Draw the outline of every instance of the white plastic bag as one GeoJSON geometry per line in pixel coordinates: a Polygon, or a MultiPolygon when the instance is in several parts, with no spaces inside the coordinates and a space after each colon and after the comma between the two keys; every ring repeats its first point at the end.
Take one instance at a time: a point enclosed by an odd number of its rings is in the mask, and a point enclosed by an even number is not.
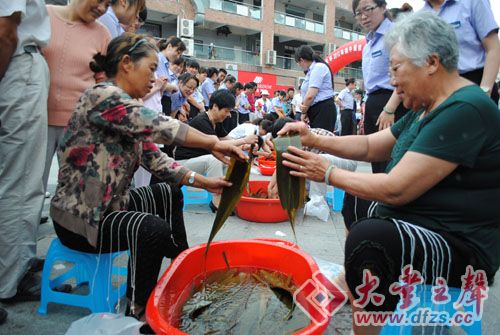
{"type": "Polygon", "coordinates": [[[321,220],[326,222],[328,220],[330,213],[330,209],[323,195],[312,195],[310,192],[310,200],[305,205],[304,213],[307,215],[316,217],[321,220]]]}
{"type": "Polygon", "coordinates": [[[132,317],[127,317],[122,314],[106,313],[94,313],[73,322],[65,335],[136,335],[140,334],[139,330],[143,323],[132,317]]]}

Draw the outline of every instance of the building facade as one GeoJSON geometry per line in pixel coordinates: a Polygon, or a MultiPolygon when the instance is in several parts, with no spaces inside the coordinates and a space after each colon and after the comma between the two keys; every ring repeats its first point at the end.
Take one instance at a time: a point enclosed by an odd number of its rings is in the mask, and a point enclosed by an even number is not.
{"type": "MultiPolygon", "coordinates": [[[[265,74],[265,80],[271,81],[276,87],[285,86],[297,87],[304,74],[295,62],[293,56],[295,51],[300,45],[307,44],[325,57],[344,44],[364,37],[356,23],[351,10],[351,0],[175,0],[147,0],[148,20],[142,30],[158,37],[183,36],[188,47],[188,55],[194,56],[202,66],[213,66],[219,68],[224,68],[237,77],[244,73],[247,79],[254,72],[258,82],[262,79],[257,74],[265,74]]],[[[343,69],[335,77],[335,90],[339,91],[345,87],[344,78],[352,76],[361,82],[362,78],[360,62],[356,62],[343,69]]]]}

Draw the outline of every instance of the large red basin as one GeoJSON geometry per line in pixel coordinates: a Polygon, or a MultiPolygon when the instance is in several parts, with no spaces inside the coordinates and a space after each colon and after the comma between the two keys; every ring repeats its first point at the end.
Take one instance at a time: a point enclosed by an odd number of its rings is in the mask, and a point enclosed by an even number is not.
{"type": "MultiPolygon", "coordinates": [[[[288,220],[288,216],[286,211],[281,206],[279,199],[267,199],[248,197],[248,193],[246,187],[241,198],[235,209],[237,216],[248,221],[264,223],[273,223],[282,222],[288,220]]],[[[253,181],[249,181],[250,192],[255,193],[261,189],[267,196],[267,188],[270,181],[260,181],[257,180],[253,181]]]]}
{"type": "MultiPolygon", "coordinates": [[[[148,301],[146,315],[148,323],[157,334],[164,335],[183,335],[187,334],[177,328],[180,312],[183,305],[190,296],[194,287],[200,284],[204,274],[227,268],[223,253],[231,267],[254,268],[280,272],[287,275],[291,275],[294,283],[298,287],[310,279],[319,269],[313,258],[289,242],[275,239],[250,239],[246,240],[237,240],[212,242],[205,262],[204,258],[205,244],[200,245],[189,249],[180,254],[171,264],[162,276],[148,301]]],[[[322,334],[328,325],[328,321],[324,324],[319,324],[312,322],[308,326],[295,334],[299,335],[312,334],[322,334]]]]}

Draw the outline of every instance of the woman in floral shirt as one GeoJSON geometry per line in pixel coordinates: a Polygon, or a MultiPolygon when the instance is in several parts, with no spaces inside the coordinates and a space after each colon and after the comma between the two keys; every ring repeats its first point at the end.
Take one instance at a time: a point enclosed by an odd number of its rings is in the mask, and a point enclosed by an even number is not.
{"type": "MultiPolygon", "coordinates": [[[[182,213],[182,195],[178,185],[185,184],[217,192],[230,184],[221,178],[208,178],[190,171],[160,151],[154,143],[170,144],[174,143],[186,146],[208,148],[219,159],[226,161],[225,155],[233,155],[245,160],[244,154],[237,148],[226,142],[221,142],[214,136],[208,136],[174,119],[167,117],[145,107],[137,100],[147,94],[154,84],[157,64],[156,48],[140,35],[126,33],[110,41],[106,56],[97,53],[91,66],[94,71],[106,71],[108,81],[96,85],[87,90],[80,99],[70,119],[58,152],[61,162],[56,193],[52,200],[50,212],[53,219],[56,232],[62,243],[70,248],[86,252],[104,253],[130,249],[130,257],[127,295],[133,315],[141,319],[148,297],[156,283],[163,257],[173,258],[188,247],[182,213]],[[140,164],[158,178],[168,182],[133,190],[129,189],[133,174],[140,164]]],[[[228,106],[218,106],[222,108],[234,108],[234,97],[228,106]]]]}

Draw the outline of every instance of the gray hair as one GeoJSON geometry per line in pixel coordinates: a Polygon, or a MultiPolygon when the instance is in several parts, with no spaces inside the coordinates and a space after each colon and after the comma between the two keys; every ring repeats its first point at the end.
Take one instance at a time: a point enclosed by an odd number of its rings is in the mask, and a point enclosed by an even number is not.
{"type": "Polygon", "coordinates": [[[389,51],[396,47],[399,53],[410,59],[412,63],[418,66],[423,66],[426,62],[429,56],[434,54],[438,56],[443,67],[450,72],[457,69],[459,53],[457,37],[454,30],[450,25],[433,13],[429,12],[418,12],[413,14],[403,15],[401,17],[384,36],[385,49],[389,51]]]}

